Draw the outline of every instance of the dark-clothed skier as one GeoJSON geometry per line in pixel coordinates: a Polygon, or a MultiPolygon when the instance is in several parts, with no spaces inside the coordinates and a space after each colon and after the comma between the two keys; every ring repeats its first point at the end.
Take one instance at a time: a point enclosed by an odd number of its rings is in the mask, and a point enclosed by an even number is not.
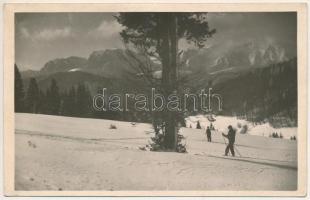
{"type": "Polygon", "coordinates": [[[206,131],[208,142],[211,142],[211,131],[209,126],[208,126],[206,131]]]}
{"type": "Polygon", "coordinates": [[[222,135],[228,139],[228,141],[229,141],[227,146],[225,150],[225,156],[227,156],[230,149],[232,156],[235,156],[234,148],[235,136],[236,132],[235,131],[230,124],[228,127],[228,131],[229,130],[227,135],[226,136],[223,132],[222,135]]]}

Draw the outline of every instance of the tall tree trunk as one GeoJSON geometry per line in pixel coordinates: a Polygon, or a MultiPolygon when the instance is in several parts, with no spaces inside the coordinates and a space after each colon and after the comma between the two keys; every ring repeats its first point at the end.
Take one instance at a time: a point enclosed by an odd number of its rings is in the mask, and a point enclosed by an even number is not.
{"type": "MultiPolygon", "coordinates": [[[[170,13],[163,13],[161,19],[163,35],[162,51],[162,67],[163,65],[162,74],[162,81],[163,91],[166,101],[170,94],[177,90],[177,48],[178,50],[177,41],[177,19],[174,14],[170,13]]],[[[163,114],[163,119],[165,123],[165,134],[164,139],[166,148],[173,150],[176,150],[177,142],[177,130],[176,126],[177,124],[176,117],[176,113],[168,110],[169,109],[165,108],[163,114]]]]}

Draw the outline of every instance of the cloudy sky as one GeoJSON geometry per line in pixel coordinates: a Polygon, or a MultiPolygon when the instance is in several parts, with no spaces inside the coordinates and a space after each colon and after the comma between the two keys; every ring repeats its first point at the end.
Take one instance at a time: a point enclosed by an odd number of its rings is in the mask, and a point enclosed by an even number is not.
{"type": "MultiPolygon", "coordinates": [[[[99,50],[117,48],[123,48],[123,46],[119,33],[122,28],[117,22],[114,17],[115,13],[18,13],[15,17],[15,59],[20,69],[24,70],[29,69],[38,70],[43,67],[46,62],[53,59],[71,56],[79,56],[87,58],[92,51],[99,50]]],[[[253,41],[261,45],[275,44],[279,45],[287,50],[289,54],[296,54],[296,13],[208,13],[208,20],[211,28],[215,28],[217,32],[209,42],[210,45],[228,45],[253,41]]]]}

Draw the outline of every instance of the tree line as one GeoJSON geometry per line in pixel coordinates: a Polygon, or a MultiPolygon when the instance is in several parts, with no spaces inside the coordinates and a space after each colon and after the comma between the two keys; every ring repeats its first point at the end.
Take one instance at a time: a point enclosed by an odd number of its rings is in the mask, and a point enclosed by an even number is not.
{"type": "Polygon", "coordinates": [[[85,83],[81,83],[66,90],[62,90],[55,79],[52,79],[48,88],[44,91],[39,88],[36,78],[30,78],[28,86],[24,85],[22,77],[16,64],[15,65],[15,112],[33,113],[40,114],[59,115],[64,116],[105,119],[141,122],[152,122],[152,116],[147,112],[140,112],[132,110],[131,112],[118,111],[120,112],[112,111],[96,111],[92,106],[92,96],[89,87],[85,83]]]}
{"type": "Polygon", "coordinates": [[[268,67],[254,69],[249,72],[228,81],[220,83],[214,86],[214,90],[221,94],[224,100],[223,107],[223,114],[237,116],[239,117],[255,123],[270,122],[275,127],[284,127],[282,126],[292,127],[297,126],[297,66],[297,58],[293,58],[289,60],[268,66],[268,67]]]}
{"type": "Polygon", "coordinates": [[[18,68],[15,63],[15,112],[21,112],[42,114],[59,115],[67,116],[86,117],[91,117],[92,113],[92,101],[91,94],[87,86],[83,83],[81,83],[76,86],[72,86],[69,90],[61,92],[59,87],[55,79],[52,79],[50,85],[46,91],[42,91],[38,86],[37,80],[31,77],[27,88],[24,86],[22,78],[18,68]]]}

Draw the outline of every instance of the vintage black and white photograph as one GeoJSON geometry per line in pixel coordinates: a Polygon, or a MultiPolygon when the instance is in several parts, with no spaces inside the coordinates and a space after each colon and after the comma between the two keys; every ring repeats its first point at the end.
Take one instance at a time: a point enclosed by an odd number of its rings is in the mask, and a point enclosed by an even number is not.
{"type": "Polygon", "coordinates": [[[298,143],[300,136],[298,112],[298,75],[297,26],[298,16],[296,11],[265,12],[206,12],[14,12],[14,67],[14,91],[14,190],[19,191],[298,191],[298,143]]]}

